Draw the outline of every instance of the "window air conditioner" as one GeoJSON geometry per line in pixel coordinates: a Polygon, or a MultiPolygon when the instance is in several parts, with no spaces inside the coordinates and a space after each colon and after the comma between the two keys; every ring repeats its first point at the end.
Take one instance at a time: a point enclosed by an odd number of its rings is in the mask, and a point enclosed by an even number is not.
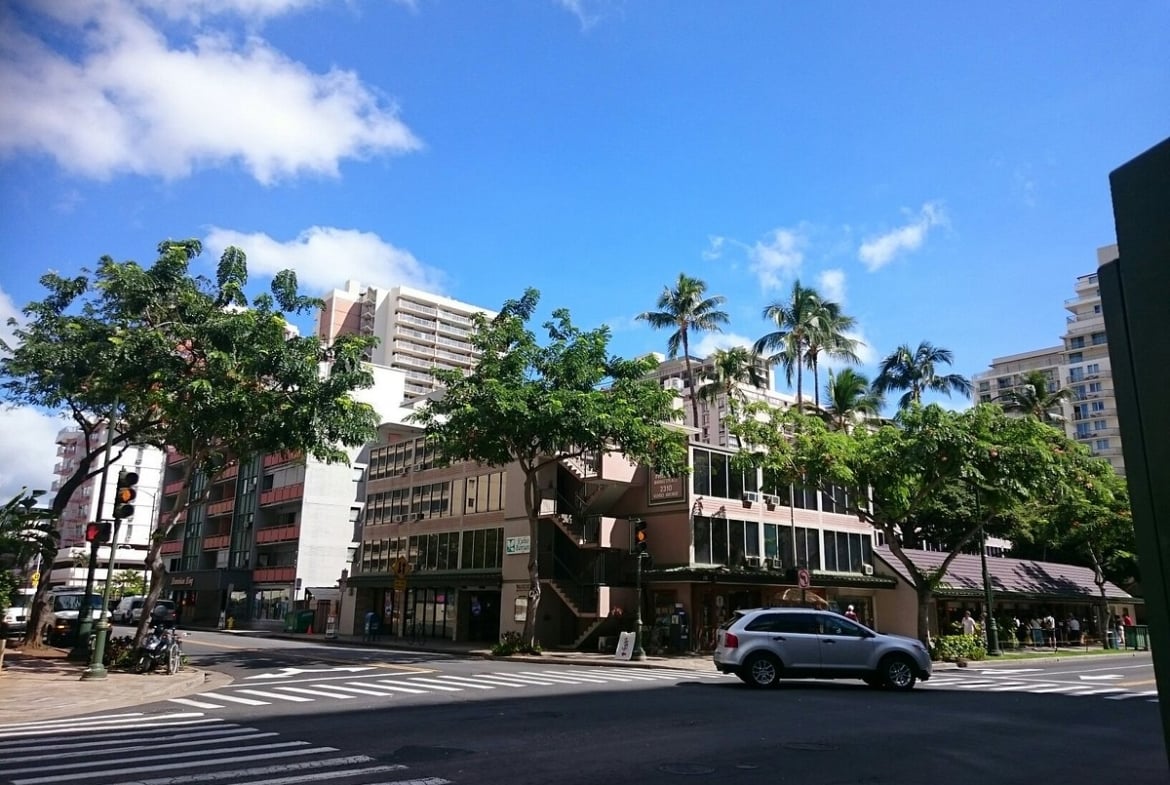
{"type": "Polygon", "coordinates": [[[424,520],[425,516],[425,514],[420,512],[416,514],[415,520],[424,520]]]}
{"type": "Polygon", "coordinates": [[[772,570],[777,570],[781,569],[781,563],[780,559],[772,557],[765,559],[765,565],[767,569],[772,570]]]}
{"type": "Polygon", "coordinates": [[[755,557],[749,556],[745,560],[748,567],[754,568],[758,568],[762,565],[759,557],[755,557]]]}
{"type": "Polygon", "coordinates": [[[862,565],[862,573],[868,576],[873,576],[874,572],[873,566],[868,564],[862,565]]]}
{"type": "Polygon", "coordinates": [[[749,491],[742,494],[742,500],[745,502],[749,502],[754,503],[760,501],[760,494],[756,492],[749,491]]]}
{"type": "Polygon", "coordinates": [[[780,505],[781,501],[780,497],[777,495],[768,494],[764,496],[765,503],[775,506],[780,505]]]}

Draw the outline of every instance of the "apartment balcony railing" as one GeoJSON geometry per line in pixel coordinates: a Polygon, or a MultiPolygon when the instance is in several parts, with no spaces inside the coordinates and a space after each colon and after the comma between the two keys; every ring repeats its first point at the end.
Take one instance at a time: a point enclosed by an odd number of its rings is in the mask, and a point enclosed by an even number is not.
{"type": "Polygon", "coordinates": [[[216,535],[205,537],[203,541],[203,550],[207,551],[224,549],[230,546],[230,535],[216,535]]]}
{"type": "Polygon", "coordinates": [[[166,484],[163,489],[163,495],[173,495],[178,493],[183,489],[184,481],[180,479],[166,484]]]}
{"type": "Polygon", "coordinates": [[[162,544],[161,549],[161,554],[168,555],[182,552],[182,541],[167,541],[162,544]]]}
{"type": "Polygon", "coordinates": [[[299,524],[276,526],[257,529],[255,538],[257,545],[277,542],[294,541],[299,538],[300,528],[299,524]]]}
{"type": "Polygon", "coordinates": [[[239,472],[239,463],[234,463],[215,476],[213,481],[217,483],[227,481],[236,478],[239,472]]]}
{"type": "Polygon", "coordinates": [[[229,514],[234,510],[234,499],[229,498],[208,504],[207,509],[207,517],[214,517],[229,514]]]}
{"type": "Polygon", "coordinates": [[[282,451],[284,452],[274,453],[264,456],[263,464],[264,468],[285,463],[291,463],[298,460],[302,457],[298,452],[282,451]]]}
{"type": "Polygon", "coordinates": [[[304,483],[297,483],[270,489],[261,493],[260,498],[260,507],[268,506],[285,502],[298,500],[303,497],[304,487],[304,483]]]}
{"type": "Polygon", "coordinates": [[[296,570],[296,566],[283,566],[279,567],[271,567],[257,568],[253,570],[253,581],[256,583],[291,583],[295,580],[296,570]]]}

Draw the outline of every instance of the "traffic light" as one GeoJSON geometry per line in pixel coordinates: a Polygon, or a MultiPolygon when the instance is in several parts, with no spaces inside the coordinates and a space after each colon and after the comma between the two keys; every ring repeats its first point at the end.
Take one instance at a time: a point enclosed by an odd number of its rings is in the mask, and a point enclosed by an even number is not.
{"type": "Polygon", "coordinates": [[[634,553],[639,556],[647,553],[648,547],[648,539],[647,524],[645,520],[639,519],[634,519],[634,532],[633,536],[634,546],[634,553]]]}
{"type": "Polygon", "coordinates": [[[97,522],[91,522],[86,524],[85,535],[85,540],[90,543],[100,542],[101,524],[97,522]]]}
{"type": "Polygon", "coordinates": [[[135,487],[139,479],[138,473],[121,470],[119,474],[114,503],[114,518],[119,520],[129,518],[134,515],[134,507],[132,503],[136,497],[137,493],[135,487]]]}

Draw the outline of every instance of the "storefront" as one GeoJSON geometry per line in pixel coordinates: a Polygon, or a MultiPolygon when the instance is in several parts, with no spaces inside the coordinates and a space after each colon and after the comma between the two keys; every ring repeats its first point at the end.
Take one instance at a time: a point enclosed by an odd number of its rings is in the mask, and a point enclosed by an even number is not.
{"type": "Polygon", "coordinates": [[[251,619],[250,610],[242,600],[246,597],[251,581],[251,573],[246,570],[228,570],[214,569],[168,574],[164,586],[164,595],[176,601],[179,623],[183,625],[200,626],[219,626],[222,612],[233,611],[237,622],[245,622],[251,619]]]}
{"type": "MultiPolygon", "coordinates": [[[[412,574],[404,580],[397,580],[392,576],[376,575],[351,578],[348,585],[356,589],[356,619],[361,620],[369,610],[374,610],[379,620],[380,636],[410,640],[481,641],[487,643],[498,642],[500,623],[500,576],[497,572],[474,576],[452,575],[412,574]]],[[[358,621],[354,629],[362,629],[358,621]]]]}

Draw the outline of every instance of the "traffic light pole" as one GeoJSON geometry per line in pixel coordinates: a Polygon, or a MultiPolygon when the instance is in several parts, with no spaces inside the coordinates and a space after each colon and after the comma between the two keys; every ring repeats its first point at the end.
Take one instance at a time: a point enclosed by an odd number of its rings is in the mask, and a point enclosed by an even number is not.
{"type": "MultiPolygon", "coordinates": [[[[84,597],[79,612],[77,634],[77,638],[69,656],[70,659],[88,659],[90,652],[89,639],[93,629],[93,611],[90,601],[93,593],[100,543],[100,535],[91,542],[84,597]]],[[[115,398],[112,406],[111,415],[106,424],[106,437],[103,452],[103,463],[101,472],[95,520],[100,524],[103,518],[104,505],[109,471],[111,446],[119,399],[115,398]]],[[[107,586],[110,580],[107,574],[107,586]]]]}
{"type": "MultiPolygon", "coordinates": [[[[103,679],[107,677],[107,672],[104,666],[104,652],[110,629],[111,623],[109,615],[105,613],[100,613],[96,626],[96,632],[95,641],[89,666],[81,675],[81,680],[92,680],[103,679]]],[[[114,568],[116,548],[121,526],[121,520],[115,517],[110,544],[110,554],[107,567],[107,576],[111,575],[114,568]]],[[[108,604],[112,581],[107,579],[104,586],[102,604],[103,610],[108,604]]]]}
{"type": "Polygon", "coordinates": [[[635,629],[635,639],[634,648],[631,655],[631,660],[638,661],[645,660],[646,656],[642,641],[643,635],[642,600],[642,563],[645,553],[636,553],[636,606],[635,629]]]}

